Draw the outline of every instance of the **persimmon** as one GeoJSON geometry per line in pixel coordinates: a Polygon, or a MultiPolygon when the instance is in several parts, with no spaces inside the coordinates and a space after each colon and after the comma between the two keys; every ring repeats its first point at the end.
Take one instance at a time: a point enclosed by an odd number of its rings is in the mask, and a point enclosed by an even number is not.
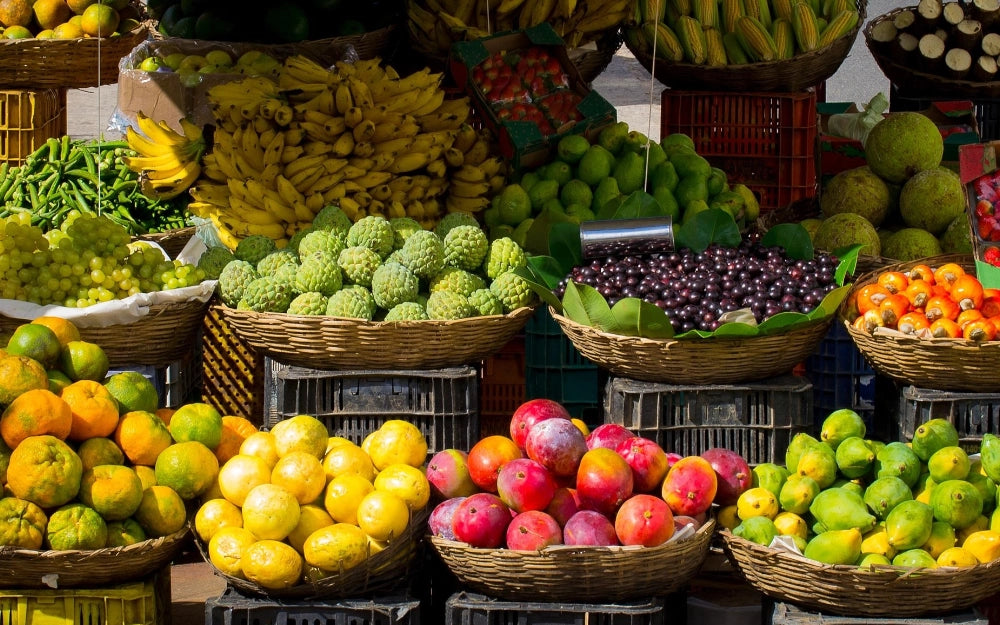
{"type": "Polygon", "coordinates": [[[863,286],[859,289],[856,304],[859,314],[863,315],[869,311],[877,308],[881,301],[890,295],[890,292],[883,286],[877,283],[871,283],[863,286]]]}
{"type": "Polygon", "coordinates": [[[957,317],[960,311],[957,303],[947,296],[941,296],[935,295],[928,299],[924,309],[925,314],[929,320],[934,321],[941,318],[945,318],[954,321],[957,317]]]}
{"type": "Polygon", "coordinates": [[[970,322],[963,327],[963,338],[977,342],[993,341],[996,336],[997,328],[989,319],[981,318],[970,322]]]}
{"type": "Polygon", "coordinates": [[[962,336],[962,329],[954,320],[946,318],[938,318],[931,323],[929,330],[934,338],[957,338],[962,336]]]}
{"type": "Polygon", "coordinates": [[[878,310],[885,325],[889,327],[896,327],[899,318],[906,314],[910,309],[910,302],[903,294],[895,293],[886,297],[879,303],[878,310]]]}
{"type": "Polygon", "coordinates": [[[922,280],[927,282],[933,284],[935,279],[933,270],[927,264],[918,264],[911,268],[908,273],[908,278],[910,281],[917,280],[922,280]]]}
{"type": "Polygon", "coordinates": [[[982,284],[975,276],[968,274],[963,274],[953,281],[951,289],[951,298],[956,302],[962,310],[966,310],[978,308],[982,305],[984,296],[982,284]]]}
{"type": "Polygon", "coordinates": [[[900,317],[897,322],[897,330],[907,334],[917,334],[923,330],[929,328],[930,323],[924,314],[919,311],[910,311],[900,317]]]}
{"type": "Polygon", "coordinates": [[[955,263],[945,263],[934,270],[934,276],[935,284],[943,286],[950,291],[957,279],[966,273],[963,267],[955,263]]]}
{"type": "Polygon", "coordinates": [[[905,273],[898,271],[888,271],[879,275],[877,279],[877,283],[886,288],[892,294],[904,292],[908,285],[909,280],[905,273]]]}
{"type": "Polygon", "coordinates": [[[932,283],[922,279],[910,280],[903,293],[909,301],[912,308],[917,309],[923,309],[928,299],[934,294],[932,283]]]}

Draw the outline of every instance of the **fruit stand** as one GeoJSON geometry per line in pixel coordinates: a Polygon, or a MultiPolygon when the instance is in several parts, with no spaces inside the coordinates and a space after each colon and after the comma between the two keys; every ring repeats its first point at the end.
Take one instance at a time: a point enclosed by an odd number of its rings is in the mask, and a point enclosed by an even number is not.
{"type": "Polygon", "coordinates": [[[1000,343],[998,111],[999,0],[926,0],[889,10],[864,0],[475,0],[297,1],[246,7],[229,0],[0,0],[0,178],[0,611],[12,623],[249,625],[255,623],[487,624],[847,623],[1000,624],[1000,401],[995,374],[1000,343]],[[611,63],[628,62],[659,102],[659,137],[619,119],[616,94],[594,81],[611,63]],[[826,84],[859,42],[892,84],[869,103],[829,103],[826,84]],[[67,133],[67,89],[117,84],[117,106],[97,137],[67,133]],[[193,614],[176,600],[196,584],[193,614]]]}

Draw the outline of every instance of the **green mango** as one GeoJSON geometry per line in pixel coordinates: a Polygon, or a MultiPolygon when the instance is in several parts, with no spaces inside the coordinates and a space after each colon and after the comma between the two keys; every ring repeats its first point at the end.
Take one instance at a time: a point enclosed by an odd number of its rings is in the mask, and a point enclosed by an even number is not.
{"type": "Polygon", "coordinates": [[[866,431],[866,426],[862,418],[854,410],[844,408],[836,410],[829,414],[824,420],[821,427],[820,440],[827,442],[835,451],[843,440],[852,437],[864,438],[866,431]]]}
{"type": "Polygon", "coordinates": [[[618,182],[620,192],[624,195],[628,195],[637,190],[643,189],[645,181],[645,162],[642,156],[635,152],[631,151],[624,151],[617,159],[612,171],[612,175],[618,182]]]}
{"type": "Polygon", "coordinates": [[[668,162],[666,154],[660,144],[650,141],[646,149],[640,152],[646,160],[648,169],[651,173],[656,167],[665,162],[668,162]]]}
{"type": "Polygon", "coordinates": [[[860,558],[861,552],[862,533],[856,528],[838,530],[829,530],[812,538],[807,544],[803,555],[807,558],[827,564],[853,564],[860,558]]]}
{"type": "Polygon", "coordinates": [[[865,490],[863,501],[879,520],[884,520],[890,511],[901,502],[913,499],[913,494],[910,488],[903,480],[896,476],[888,476],[874,480],[865,490]]]}
{"type": "Polygon", "coordinates": [[[838,468],[842,475],[850,479],[860,478],[871,472],[875,462],[875,453],[865,439],[856,435],[842,440],[838,445],[835,451],[835,457],[838,468]]]}
{"type": "Polygon", "coordinates": [[[866,441],[876,455],[876,459],[878,454],[886,446],[886,442],[870,439],[866,439],[866,441]]]}
{"type": "Polygon", "coordinates": [[[980,448],[982,469],[994,482],[1000,484],[1000,437],[992,433],[986,433],[983,437],[980,448]]]}
{"type": "Polygon", "coordinates": [[[949,480],[938,484],[931,493],[930,504],[935,520],[947,522],[958,530],[972,525],[982,513],[983,506],[981,497],[976,487],[963,480],[949,480]]]}
{"type": "Polygon", "coordinates": [[[770,491],[778,499],[783,485],[789,475],[789,471],[783,466],[773,463],[762,463],[753,467],[751,471],[752,477],[752,487],[761,487],[770,491]]]}
{"type": "Polygon", "coordinates": [[[707,185],[707,179],[711,173],[712,166],[705,158],[693,152],[678,151],[668,155],[669,161],[673,164],[679,177],[682,179],[691,176],[697,176],[706,179],[707,185]]]}
{"type": "Polygon", "coordinates": [[[979,464],[975,461],[966,479],[971,484],[978,490],[983,503],[983,514],[989,516],[996,507],[996,485],[993,480],[979,471],[979,464]]]}
{"type": "Polygon", "coordinates": [[[681,211],[680,206],[668,187],[656,187],[653,191],[652,195],[658,204],[664,215],[670,216],[673,221],[678,221],[681,215],[681,211]]]}
{"type": "Polygon", "coordinates": [[[670,150],[683,149],[687,149],[693,152],[697,149],[692,139],[687,135],[683,133],[672,133],[661,139],[661,147],[669,154],[670,150]]]}
{"type": "Polygon", "coordinates": [[[665,161],[651,168],[648,184],[650,189],[666,188],[673,193],[679,182],[679,177],[672,163],[665,161]]]}
{"type": "Polygon", "coordinates": [[[912,489],[917,482],[921,472],[921,462],[912,449],[902,442],[890,442],[877,455],[876,477],[898,476],[912,489]]]}
{"type": "Polygon", "coordinates": [[[926,550],[919,548],[914,548],[896,554],[892,561],[893,566],[912,568],[938,568],[937,562],[926,550]]]}
{"type": "Polygon", "coordinates": [[[832,485],[837,478],[837,467],[835,453],[831,447],[823,442],[819,442],[804,451],[800,457],[796,469],[796,473],[812,477],[823,490],[832,485]]]}
{"type": "Polygon", "coordinates": [[[870,513],[862,497],[855,493],[841,488],[830,488],[820,492],[813,500],[809,509],[814,518],[829,530],[841,530],[851,528],[857,528],[863,533],[868,531],[875,527],[877,520],[875,516],[870,513]]]}
{"type": "Polygon", "coordinates": [[[627,122],[617,122],[602,129],[598,135],[597,142],[603,148],[616,155],[623,149],[629,130],[627,122]]]}
{"type": "Polygon", "coordinates": [[[786,468],[791,472],[796,472],[800,456],[807,448],[820,442],[808,433],[800,432],[793,436],[786,450],[784,459],[786,468]]]}
{"type": "Polygon", "coordinates": [[[608,176],[598,182],[593,192],[591,209],[594,213],[599,215],[607,203],[621,195],[616,178],[608,176]]]}
{"type": "Polygon", "coordinates": [[[950,446],[957,446],[959,442],[958,432],[951,422],[942,418],[936,418],[928,421],[918,426],[914,433],[911,443],[914,452],[920,460],[925,462],[939,449],[950,446]]]}
{"type": "Polygon", "coordinates": [[[891,561],[885,555],[876,553],[870,553],[866,554],[863,554],[858,562],[858,567],[866,570],[878,565],[891,565],[891,561]]]}
{"type": "Polygon", "coordinates": [[[898,552],[920,547],[926,543],[931,534],[934,517],[933,512],[930,506],[919,501],[909,500],[900,503],[891,510],[886,517],[885,524],[890,543],[898,552]]]}
{"type": "Polygon", "coordinates": [[[785,481],[781,488],[778,498],[781,508],[785,511],[801,515],[806,513],[815,497],[820,493],[820,487],[812,477],[792,473],[785,481]]]}
{"type": "Polygon", "coordinates": [[[687,176],[682,176],[673,192],[679,204],[684,206],[693,201],[699,200],[707,203],[708,198],[707,181],[707,177],[698,175],[691,175],[687,176]]]}
{"type": "Polygon", "coordinates": [[[717,194],[711,195],[709,203],[709,207],[724,210],[737,219],[741,218],[745,203],[742,197],[737,193],[730,191],[723,191],[717,194]]]}
{"type": "Polygon", "coordinates": [[[933,453],[927,461],[928,471],[932,479],[939,483],[954,479],[959,480],[966,480],[971,469],[971,462],[966,452],[960,446],[948,446],[939,449],[933,453]]]}
{"type": "Polygon", "coordinates": [[[529,191],[531,187],[541,179],[541,177],[539,173],[535,171],[531,171],[523,174],[518,182],[518,183],[525,192],[529,191]]]}
{"type": "Polygon", "coordinates": [[[761,545],[768,546],[771,542],[779,533],[773,521],[769,518],[765,516],[755,516],[747,519],[741,522],[737,527],[733,529],[733,534],[747,540],[761,545]]]}
{"type": "Polygon", "coordinates": [[[937,558],[944,551],[955,546],[957,542],[956,531],[951,525],[943,521],[933,521],[931,535],[921,548],[930,553],[932,557],[937,558]]]}
{"type": "MultiPolygon", "coordinates": [[[[560,189],[560,185],[557,181],[549,179],[542,179],[532,186],[528,192],[531,208],[536,213],[541,211],[544,204],[551,199],[558,199],[560,189]]],[[[510,225],[516,225],[507,220],[510,225]]]]}

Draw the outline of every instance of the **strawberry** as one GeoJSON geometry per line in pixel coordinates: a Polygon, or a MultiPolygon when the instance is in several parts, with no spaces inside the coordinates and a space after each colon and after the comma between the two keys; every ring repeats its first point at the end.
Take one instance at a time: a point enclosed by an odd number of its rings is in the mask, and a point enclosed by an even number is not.
{"type": "Polygon", "coordinates": [[[988,263],[994,266],[1000,266],[1000,249],[995,246],[990,246],[984,251],[983,256],[983,260],[988,263]]]}
{"type": "Polygon", "coordinates": [[[993,204],[989,200],[981,199],[977,201],[975,208],[976,215],[980,217],[991,215],[994,213],[994,208],[993,204]]]}

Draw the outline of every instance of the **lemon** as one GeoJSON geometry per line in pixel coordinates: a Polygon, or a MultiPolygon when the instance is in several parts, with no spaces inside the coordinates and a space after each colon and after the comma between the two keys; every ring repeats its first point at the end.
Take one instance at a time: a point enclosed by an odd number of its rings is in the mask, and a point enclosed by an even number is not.
{"type": "Polygon", "coordinates": [[[780,510],[779,504],[777,498],[770,490],[762,487],[753,487],[743,492],[739,497],[737,501],[737,514],[740,519],[745,520],[757,516],[764,516],[773,520],[776,517],[780,510]]]}

